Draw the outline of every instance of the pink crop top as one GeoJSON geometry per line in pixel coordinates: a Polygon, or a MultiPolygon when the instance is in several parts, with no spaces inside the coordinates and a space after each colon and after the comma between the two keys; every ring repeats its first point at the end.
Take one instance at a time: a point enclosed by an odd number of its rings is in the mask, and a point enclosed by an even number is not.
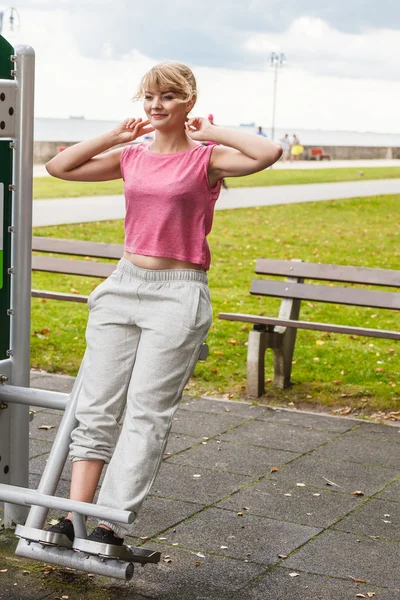
{"type": "Polygon", "coordinates": [[[221,183],[210,189],[208,178],[208,166],[214,145],[207,146],[200,144],[185,151],[169,154],[153,153],[146,144],[131,145],[124,148],[121,154],[121,171],[124,183],[126,209],[125,226],[125,251],[136,254],[172,258],[201,265],[207,270],[210,265],[210,252],[206,237],[211,230],[215,204],[220,192],[221,183]]]}

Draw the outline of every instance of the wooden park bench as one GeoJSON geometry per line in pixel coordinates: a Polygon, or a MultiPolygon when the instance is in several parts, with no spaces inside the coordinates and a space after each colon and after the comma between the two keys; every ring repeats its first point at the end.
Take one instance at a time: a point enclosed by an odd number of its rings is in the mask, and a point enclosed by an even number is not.
{"type": "Polygon", "coordinates": [[[400,330],[394,331],[366,328],[337,324],[303,321],[299,320],[301,301],[319,302],[385,309],[400,310],[400,271],[383,269],[313,263],[291,260],[258,259],[255,270],[256,274],[286,277],[285,281],[253,279],[250,294],[282,298],[278,317],[272,317],[235,313],[220,313],[219,318],[227,320],[253,323],[253,330],[249,332],[247,363],[247,388],[249,396],[260,397],[265,390],[264,358],[266,349],[271,348],[274,354],[274,385],[282,389],[290,386],[291,372],[297,329],[304,329],[396,340],[400,340],[400,330]],[[317,285],[312,280],[397,288],[396,292],[384,290],[372,290],[334,285],[317,285]]]}
{"type": "MultiPolygon", "coordinates": [[[[72,256],[81,256],[91,258],[95,258],[119,260],[123,254],[123,245],[63,239],[39,237],[33,236],[32,241],[32,250],[44,253],[51,253],[72,256]]],[[[73,260],[66,258],[32,255],[32,270],[45,272],[101,278],[105,279],[116,269],[116,263],[97,262],[89,260],[73,260]]],[[[35,297],[85,303],[88,297],[83,295],[39,290],[32,290],[31,296],[35,297]]]]}
{"type": "Polygon", "coordinates": [[[326,159],[329,160],[331,159],[331,155],[324,152],[323,148],[319,147],[313,147],[315,148],[310,148],[308,154],[308,159],[311,160],[322,160],[326,159]]]}

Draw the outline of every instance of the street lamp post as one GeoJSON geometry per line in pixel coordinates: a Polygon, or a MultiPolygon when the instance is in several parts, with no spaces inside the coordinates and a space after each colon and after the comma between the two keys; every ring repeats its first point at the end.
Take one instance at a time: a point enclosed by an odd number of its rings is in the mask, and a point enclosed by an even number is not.
{"type": "Polygon", "coordinates": [[[271,140],[274,140],[275,130],[275,120],[276,100],[277,88],[278,68],[282,67],[286,62],[286,58],[283,53],[279,53],[271,52],[271,65],[274,69],[274,80],[273,103],[272,121],[271,134],[271,140]]]}
{"type": "Polygon", "coordinates": [[[16,29],[17,31],[19,28],[19,14],[16,8],[12,7],[9,7],[3,11],[0,11],[0,35],[2,32],[4,20],[7,15],[11,33],[16,29]]]}

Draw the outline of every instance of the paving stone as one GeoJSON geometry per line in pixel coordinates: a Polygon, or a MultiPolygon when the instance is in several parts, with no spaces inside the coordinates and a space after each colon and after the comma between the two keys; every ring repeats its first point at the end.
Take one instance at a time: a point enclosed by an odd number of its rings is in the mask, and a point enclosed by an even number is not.
{"type": "Polygon", "coordinates": [[[265,574],[256,585],[242,590],[237,594],[231,595],[231,600],[333,600],[354,600],[357,594],[364,594],[363,598],[368,598],[367,594],[373,594],[372,598],[379,600],[387,600],[400,599],[400,591],[364,584],[357,583],[349,579],[341,579],[317,575],[299,571],[297,577],[290,576],[291,570],[278,567],[274,567],[265,574]]]}
{"type": "Polygon", "coordinates": [[[356,462],[366,464],[397,468],[400,469],[400,445],[358,436],[359,437],[351,437],[346,435],[315,451],[315,455],[339,459],[344,458],[356,462]]]}
{"type": "Polygon", "coordinates": [[[202,436],[212,437],[218,434],[221,434],[247,421],[246,417],[237,417],[229,415],[222,415],[202,413],[191,414],[191,411],[178,409],[175,415],[171,429],[172,433],[185,434],[190,435],[195,437],[202,436]]]}
{"type": "Polygon", "coordinates": [[[203,441],[203,437],[194,437],[186,435],[182,435],[171,433],[169,437],[166,449],[166,453],[174,454],[181,451],[191,447],[203,441]]]}
{"type": "Polygon", "coordinates": [[[388,441],[400,444],[400,425],[390,425],[378,424],[374,423],[364,422],[354,429],[348,436],[355,437],[361,436],[364,437],[369,437],[378,440],[384,441],[388,441]]]}
{"type": "Polygon", "coordinates": [[[271,564],[279,561],[279,554],[287,555],[320,532],[318,528],[283,522],[271,519],[249,515],[239,516],[232,512],[215,508],[211,508],[200,513],[166,533],[169,543],[175,543],[198,552],[210,552],[214,554],[260,563],[271,564]]]}
{"type": "Polygon", "coordinates": [[[278,482],[270,479],[266,479],[253,485],[221,502],[216,506],[239,512],[244,512],[244,506],[248,509],[245,514],[260,515],[280,520],[324,528],[331,525],[362,503],[365,499],[348,494],[331,492],[308,487],[300,487],[284,482],[278,482]]]}
{"type": "Polygon", "coordinates": [[[228,433],[221,436],[223,440],[233,441],[266,447],[273,448],[301,453],[308,452],[321,445],[335,438],[338,433],[323,431],[311,430],[299,427],[294,427],[277,424],[267,421],[256,420],[252,422],[245,424],[228,433]]]}
{"type": "Polygon", "coordinates": [[[0,600],[41,600],[49,597],[49,590],[43,587],[42,575],[28,568],[22,569],[8,564],[1,567],[6,566],[8,572],[4,573],[0,573],[0,600]]]}
{"type": "Polygon", "coordinates": [[[35,414],[33,419],[30,424],[30,438],[49,441],[53,442],[55,438],[61,419],[62,418],[58,415],[46,412],[39,412],[35,414]],[[51,426],[51,429],[40,429],[41,426],[51,426]]]}
{"type": "Polygon", "coordinates": [[[139,592],[148,598],[155,598],[159,600],[220,600],[224,598],[231,598],[232,594],[250,582],[264,571],[265,567],[251,563],[246,563],[224,557],[207,555],[200,557],[185,549],[157,544],[152,544],[152,548],[162,551],[162,561],[157,565],[148,565],[143,569],[137,568],[131,584],[124,584],[121,588],[120,598],[133,598],[123,594],[123,590],[139,592]]]}
{"type": "Polygon", "coordinates": [[[135,536],[139,537],[143,536],[152,537],[164,531],[179,522],[187,518],[202,509],[202,505],[193,503],[171,500],[155,497],[148,497],[145,502],[140,512],[138,517],[135,521],[135,536]]]}
{"type": "MultiPolygon", "coordinates": [[[[70,489],[70,481],[66,479],[61,478],[58,483],[55,496],[56,495],[63,498],[68,498],[70,489]]],[[[39,485],[40,481],[40,475],[31,473],[29,476],[29,489],[37,489],[39,485]]]]}
{"type": "Polygon", "coordinates": [[[209,441],[196,447],[168,459],[168,463],[182,464],[225,471],[233,473],[241,473],[245,475],[257,476],[261,476],[270,472],[272,467],[278,467],[293,460],[300,455],[295,453],[258,447],[253,447],[240,444],[235,444],[228,442],[221,442],[214,440],[209,441]]]}
{"type": "Polygon", "coordinates": [[[370,584],[400,588],[400,571],[399,567],[400,553],[400,544],[396,542],[383,541],[336,531],[328,531],[323,533],[311,542],[303,547],[285,561],[285,567],[304,570],[308,572],[348,578],[352,577],[366,581],[370,584]]]}
{"type": "Polygon", "coordinates": [[[60,392],[69,394],[71,392],[75,379],[74,377],[63,375],[52,374],[35,371],[31,369],[30,376],[30,387],[38,389],[42,389],[60,392]]]}
{"type": "Polygon", "coordinates": [[[327,415],[316,413],[306,413],[294,410],[275,410],[267,413],[263,416],[258,418],[262,420],[271,421],[285,425],[309,427],[315,430],[324,430],[342,433],[348,431],[357,426],[357,421],[340,417],[327,415]]]}
{"type": "Polygon", "coordinates": [[[206,412],[216,414],[224,414],[229,413],[235,416],[242,416],[250,418],[257,418],[274,412],[274,410],[268,407],[242,402],[225,400],[217,400],[210,398],[195,398],[185,397],[180,405],[180,409],[198,412],[206,412]]]}
{"type": "MultiPolygon", "coordinates": [[[[49,454],[45,454],[34,457],[29,463],[29,469],[31,474],[36,474],[41,476],[46,466],[49,454]]],[[[62,478],[70,480],[72,473],[72,465],[71,460],[67,459],[61,475],[62,478]]]]}
{"type": "Polygon", "coordinates": [[[397,477],[398,470],[366,465],[339,460],[320,458],[314,454],[298,458],[292,463],[283,467],[277,472],[270,474],[270,478],[289,481],[296,483],[303,483],[307,486],[316,487],[333,491],[352,493],[357,490],[361,491],[367,496],[373,495],[383,488],[386,484],[397,477]],[[341,487],[328,486],[327,479],[341,487]]]}
{"type": "Polygon", "coordinates": [[[30,460],[37,456],[51,452],[50,451],[52,446],[51,442],[43,440],[38,440],[31,438],[29,441],[29,454],[30,460]]]}
{"type": "Polygon", "coordinates": [[[392,483],[376,496],[380,499],[395,501],[400,503],[400,479],[398,479],[398,480],[392,483]]]}
{"type": "Polygon", "coordinates": [[[377,536],[394,541],[400,541],[400,506],[396,503],[379,500],[371,499],[355,512],[344,519],[334,527],[335,529],[353,533],[373,536],[377,536]]]}
{"type": "Polygon", "coordinates": [[[243,475],[232,474],[196,467],[196,468],[179,465],[170,464],[166,461],[162,465],[151,491],[152,496],[158,496],[191,502],[195,501],[202,504],[207,505],[211,504],[236,491],[248,483],[252,481],[252,479],[243,475]],[[201,476],[196,478],[195,474],[201,476]]]}

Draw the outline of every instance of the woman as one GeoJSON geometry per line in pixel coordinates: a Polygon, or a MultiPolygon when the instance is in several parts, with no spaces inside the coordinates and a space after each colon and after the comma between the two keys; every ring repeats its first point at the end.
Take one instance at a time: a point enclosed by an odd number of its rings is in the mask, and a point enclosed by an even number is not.
{"type": "MultiPolygon", "coordinates": [[[[144,75],[136,98],[142,98],[147,119],[129,118],[113,130],[93,139],[76,144],[53,158],[46,166],[49,173],[58,178],[77,181],[101,181],[123,178],[126,203],[124,255],[113,274],[93,291],[88,301],[90,312],[86,333],[87,347],[83,362],[83,383],[77,406],[78,427],[73,431],[70,452],[73,463],[70,498],[91,503],[104,465],[109,463],[98,500],[98,504],[132,511],[137,514],[156,477],[164,452],[174,413],[178,406],[185,386],[195,367],[200,350],[212,321],[212,314],[206,272],[210,265],[210,253],[206,238],[211,229],[214,209],[223,178],[247,175],[265,169],[280,158],[281,147],[255,135],[217,127],[204,118],[187,118],[197,98],[196,82],[191,69],[180,63],[168,62],[157,65],[144,75]],[[108,151],[115,146],[130,143],[149,132],[156,132],[153,143],[131,145],[108,151]],[[126,414],[118,441],[119,420],[126,407],[126,414]],[[215,144],[204,145],[205,140],[215,144]]],[[[132,533],[132,526],[102,521],[88,537],[89,541],[122,545],[124,536],[132,533]]],[[[70,513],[49,530],[75,538],[70,513]]]]}

